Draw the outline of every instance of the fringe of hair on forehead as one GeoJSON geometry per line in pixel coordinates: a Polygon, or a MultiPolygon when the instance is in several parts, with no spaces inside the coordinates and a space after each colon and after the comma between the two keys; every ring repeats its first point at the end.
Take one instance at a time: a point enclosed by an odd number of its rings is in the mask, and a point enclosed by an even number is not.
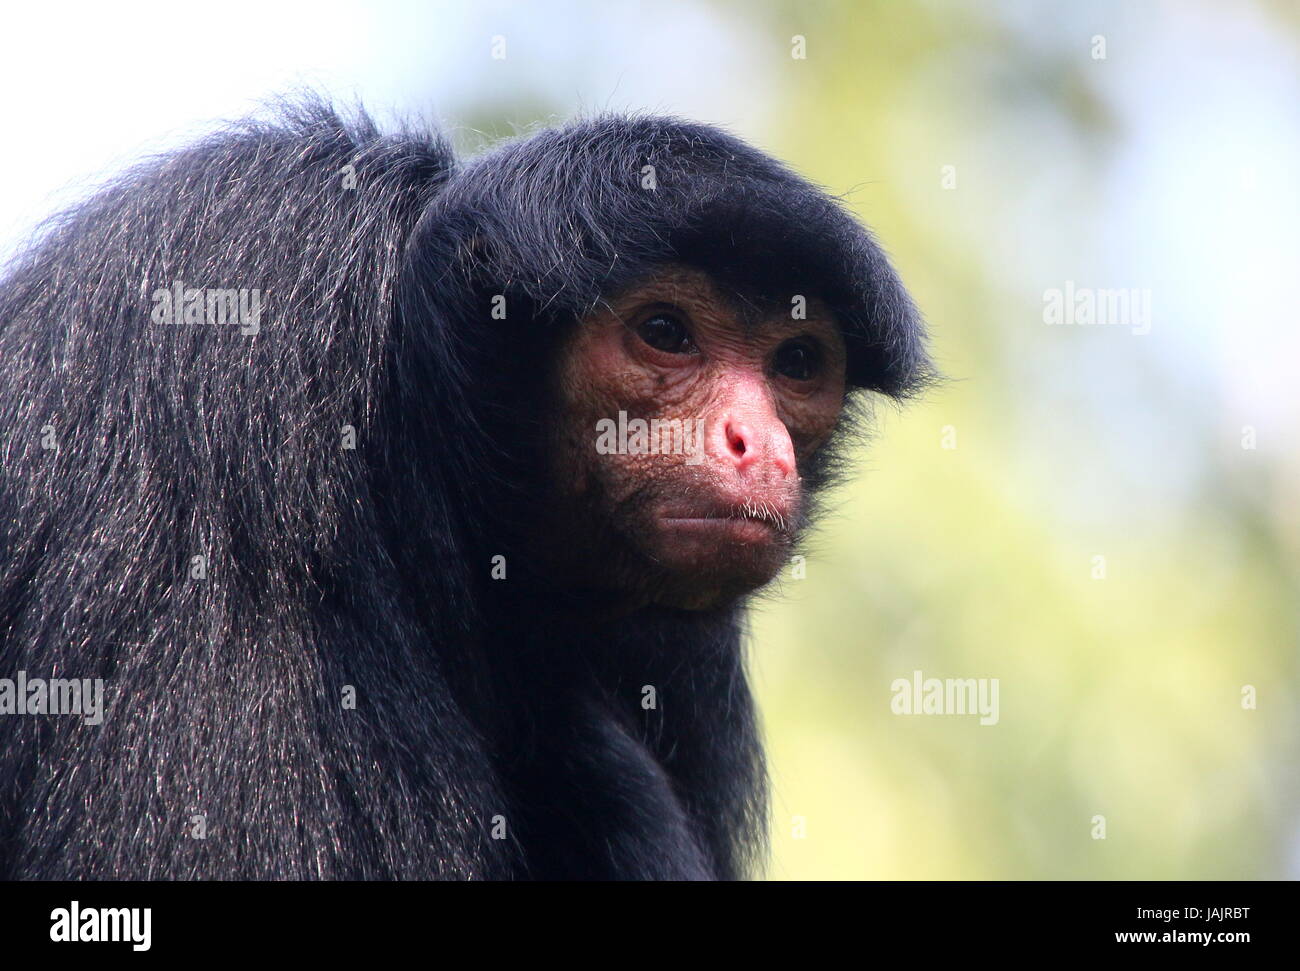
{"type": "Polygon", "coordinates": [[[876,240],[837,201],[777,161],[716,128],[665,117],[605,116],[537,133],[501,145],[458,170],[419,221],[411,250],[425,285],[450,280],[457,294],[474,293],[464,282],[523,298],[541,311],[583,315],[602,297],[669,262],[699,266],[732,287],[789,306],[793,297],[815,295],[826,301],[841,322],[849,349],[849,383],[900,398],[919,392],[932,375],[920,316],[876,240]]]}

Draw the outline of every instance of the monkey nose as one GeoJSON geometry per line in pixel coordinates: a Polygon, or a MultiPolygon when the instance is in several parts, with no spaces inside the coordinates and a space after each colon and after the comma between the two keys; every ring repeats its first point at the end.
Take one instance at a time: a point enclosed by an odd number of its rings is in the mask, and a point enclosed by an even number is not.
{"type": "Polygon", "coordinates": [[[773,427],[755,426],[744,421],[728,420],[724,422],[725,454],[740,472],[774,471],[779,479],[789,475],[795,468],[793,444],[783,423],[775,422],[773,427]]]}

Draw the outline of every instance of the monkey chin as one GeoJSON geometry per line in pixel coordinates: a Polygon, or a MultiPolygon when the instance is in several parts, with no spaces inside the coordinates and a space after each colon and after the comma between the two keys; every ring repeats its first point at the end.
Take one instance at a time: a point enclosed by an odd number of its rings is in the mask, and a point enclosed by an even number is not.
{"type": "Polygon", "coordinates": [[[776,576],[792,548],[793,538],[787,531],[771,523],[750,518],[677,516],[665,516],[657,520],[646,550],[662,577],[655,600],[662,605],[691,610],[710,609],[726,605],[767,584],[776,576]]]}

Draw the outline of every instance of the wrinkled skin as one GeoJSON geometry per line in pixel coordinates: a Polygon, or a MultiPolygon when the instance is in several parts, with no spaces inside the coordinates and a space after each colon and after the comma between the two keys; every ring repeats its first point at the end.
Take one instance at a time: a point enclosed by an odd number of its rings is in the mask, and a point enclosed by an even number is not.
{"type": "Polygon", "coordinates": [[[800,472],[832,434],[845,401],[845,345],[833,316],[816,298],[808,298],[806,319],[792,319],[789,300],[757,310],[728,295],[706,272],[673,265],[618,294],[571,329],[556,358],[551,377],[550,482],[554,493],[542,531],[549,537],[548,566],[561,587],[602,593],[622,610],[650,604],[686,609],[719,607],[770,581],[790,554],[804,504],[800,472]],[[602,419],[616,424],[622,411],[628,419],[681,419],[694,431],[702,418],[703,438],[665,439],[659,454],[603,454],[598,447],[602,419]]]}

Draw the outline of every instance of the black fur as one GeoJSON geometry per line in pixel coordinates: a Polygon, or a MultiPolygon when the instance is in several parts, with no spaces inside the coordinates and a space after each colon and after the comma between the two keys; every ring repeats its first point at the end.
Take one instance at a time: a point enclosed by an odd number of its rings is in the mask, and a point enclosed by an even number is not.
{"type": "Polygon", "coordinates": [[[365,117],[349,123],[311,103],[268,123],[249,123],[136,169],[50,225],[4,273],[0,301],[0,676],[106,678],[108,714],[97,728],[76,717],[0,715],[0,878],[738,878],[760,862],[766,818],[763,762],[743,664],[739,608],[707,615],[648,610],[603,626],[528,573],[513,544],[539,490],[529,477],[539,440],[539,371],[556,330],[638,275],[668,260],[698,264],[754,294],[819,293],[838,310],[851,344],[853,384],[902,397],[929,373],[916,314],[880,250],[835,202],[774,161],[715,129],[670,119],[606,117],[514,140],[460,167],[440,137],[380,135],[365,117]],[[151,295],[181,279],[187,287],[257,287],[265,294],[261,330],[153,322],[151,295]],[[494,554],[508,554],[509,580],[489,578],[494,554]],[[642,685],[656,686],[659,709],[641,710],[642,685]],[[507,296],[508,320],[491,318],[492,295],[507,296]],[[208,559],[207,579],[191,579],[191,557],[208,559]],[[341,448],[342,426],[357,428],[356,450],[341,448]],[[642,189],[642,166],[654,165],[657,189],[642,189]],[[207,838],[191,838],[191,818],[206,817],[207,838]],[[356,710],[341,705],[343,685],[356,686],[356,710]],[[41,448],[49,425],[59,447],[41,448]],[[491,838],[499,815],[508,838],[491,838]]]}

